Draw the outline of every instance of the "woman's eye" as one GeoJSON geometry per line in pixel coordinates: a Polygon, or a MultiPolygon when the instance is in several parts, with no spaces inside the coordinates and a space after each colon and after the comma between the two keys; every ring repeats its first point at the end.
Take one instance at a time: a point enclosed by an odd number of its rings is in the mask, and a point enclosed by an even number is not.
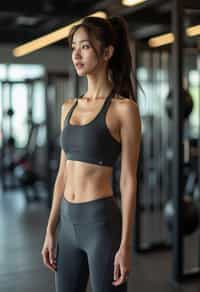
{"type": "MultiPolygon", "coordinates": [[[[89,46],[87,45],[83,45],[82,48],[89,48],[89,46]]],[[[75,47],[71,47],[71,51],[74,51],[75,49],[75,47]]]]}

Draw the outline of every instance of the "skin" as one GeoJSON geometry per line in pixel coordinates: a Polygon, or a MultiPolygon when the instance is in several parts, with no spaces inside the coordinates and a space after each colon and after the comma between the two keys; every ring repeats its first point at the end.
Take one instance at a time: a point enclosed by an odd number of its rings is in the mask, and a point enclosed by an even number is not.
{"type": "MultiPolygon", "coordinates": [[[[137,105],[133,100],[125,98],[121,96],[116,96],[112,100],[106,116],[106,124],[112,136],[122,144],[121,161],[120,189],[122,196],[122,235],[120,247],[115,256],[114,264],[113,285],[117,286],[126,281],[131,268],[132,253],[131,250],[133,222],[136,199],[137,178],[136,178],[141,136],[141,122],[139,112],[137,105]]],[[[113,195],[110,183],[112,172],[112,167],[103,166],[77,161],[69,161],[63,150],[61,149],[59,168],[54,187],[52,205],[46,230],[46,234],[42,252],[44,264],[50,269],[54,271],[56,267],[54,252],[54,248],[55,242],[54,237],[59,213],[59,209],[63,194],[68,201],[79,202],[89,201],[101,197],[109,196],[113,195]]],[[[83,125],[93,120],[102,107],[104,101],[113,86],[107,75],[107,64],[114,51],[114,47],[110,46],[105,49],[100,59],[98,59],[90,43],[87,33],[83,28],[79,28],[75,33],[73,37],[72,50],[72,61],[79,76],[86,76],[88,83],[88,89],[83,98],[78,100],[78,104],[73,112],[70,120],[70,124],[83,125]],[[74,65],[78,62],[83,63],[84,67],[78,68],[74,65]]],[[[66,102],[62,105],[61,114],[61,130],[63,129],[63,125],[66,115],[75,101],[69,97],[66,102]]],[[[96,40],[94,44],[100,54],[100,43],[96,40]]]]}

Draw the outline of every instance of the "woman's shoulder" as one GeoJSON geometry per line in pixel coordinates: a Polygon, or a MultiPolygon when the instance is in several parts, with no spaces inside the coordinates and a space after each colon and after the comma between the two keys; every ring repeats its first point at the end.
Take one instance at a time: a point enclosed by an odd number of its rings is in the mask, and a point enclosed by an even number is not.
{"type": "Polygon", "coordinates": [[[114,103],[121,105],[123,104],[123,105],[127,106],[131,105],[132,106],[136,106],[137,108],[137,104],[135,100],[131,98],[128,98],[124,96],[117,94],[116,94],[113,99],[112,99],[114,103]]]}
{"type": "Polygon", "coordinates": [[[121,119],[125,119],[130,115],[136,115],[139,111],[138,105],[137,105],[136,101],[131,98],[124,97],[124,96],[119,95],[112,100],[115,102],[113,102],[115,110],[120,120],[121,119]]]}
{"type": "Polygon", "coordinates": [[[61,111],[64,117],[65,116],[66,116],[68,112],[71,108],[75,102],[76,99],[74,98],[67,98],[63,103],[61,107],[61,111]]]}
{"type": "Polygon", "coordinates": [[[65,99],[62,105],[63,108],[65,108],[74,103],[77,99],[78,98],[74,98],[70,97],[70,98],[65,99]]]}

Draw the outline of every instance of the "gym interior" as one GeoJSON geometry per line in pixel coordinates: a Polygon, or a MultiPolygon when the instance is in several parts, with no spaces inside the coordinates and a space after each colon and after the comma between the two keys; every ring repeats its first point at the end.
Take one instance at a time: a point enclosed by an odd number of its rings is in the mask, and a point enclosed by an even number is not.
{"type": "MultiPolygon", "coordinates": [[[[0,24],[1,29],[0,50],[0,248],[0,292],[34,292],[55,291],[53,274],[42,263],[41,250],[45,229],[52,200],[52,191],[58,167],[60,150],[59,138],[60,134],[60,109],[65,99],[82,95],[86,89],[86,80],[77,76],[71,61],[71,54],[67,44],[67,35],[53,39],[44,46],[22,48],[22,45],[63,28],[87,16],[100,11],[109,16],[123,16],[127,21],[131,39],[131,48],[135,75],[134,84],[142,122],[142,139],[138,173],[137,203],[133,229],[133,258],[132,269],[129,279],[128,291],[150,292],[166,292],[199,291],[200,285],[200,105],[200,2],[193,0],[173,0],[169,1],[155,0],[128,1],[112,0],[84,0],[58,1],[47,0],[31,2],[25,1],[15,2],[7,1],[0,4],[0,24]]],[[[119,156],[113,170],[112,186],[120,206],[121,196],[119,184],[121,160],[119,156]]],[[[92,292],[89,281],[87,291],[92,292]]]]}

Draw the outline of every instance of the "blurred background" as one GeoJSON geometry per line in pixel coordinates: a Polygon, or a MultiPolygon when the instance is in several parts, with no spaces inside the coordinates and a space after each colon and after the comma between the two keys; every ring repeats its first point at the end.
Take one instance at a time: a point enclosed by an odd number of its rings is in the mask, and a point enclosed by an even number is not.
{"type": "MultiPolygon", "coordinates": [[[[200,2],[193,0],[173,0],[169,1],[155,0],[114,0],[73,0],[69,1],[39,0],[33,2],[21,1],[13,2],[9,1],[0,3],[0,194],[0,292],[55,291],[53,273],[42,264],[41,250],[52,199],[52,192],[58,168],[60,149],[59,139],[60,135],[60,116],[61,106],[66,99],[79,96],[85,92],[87,84],[85,78],[77,76],[73,66],[66,36],[37,50],[16,52],[17,47],[71,24],[88,15],[101,11],[108,17],[123,16],[127,22],[130,35],[133,71],[138,81],[133,81],[142,121],[142,141],[138,173],[138,196],[134,227],[133,250],[134,254],[132,271],[129,279],[129,291],[137,290],[141,292],[152,290],[157,291],[200,291],[200,234],[199,229],[200,175],[200,38],[200,2]]],[[[112,184],[113,189],[120,206],[121,196],[119,187],[121,156],[114,165],[112,184]]],[[[92,291],[89,281],[87,291],[92,291]]]]}

